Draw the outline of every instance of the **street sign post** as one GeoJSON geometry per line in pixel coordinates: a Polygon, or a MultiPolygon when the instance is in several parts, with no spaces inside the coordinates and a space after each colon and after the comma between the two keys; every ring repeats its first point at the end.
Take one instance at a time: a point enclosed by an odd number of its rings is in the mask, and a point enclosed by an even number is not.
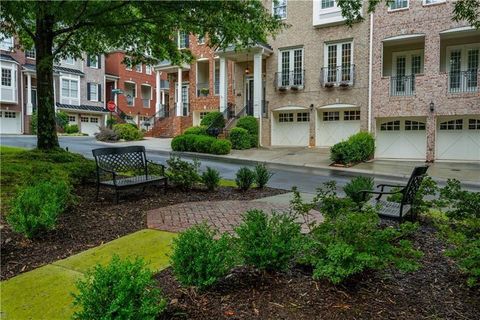
{"type": "Polygon", "coordinates": [[[111,130],[112,127],[112,111],[113,113],[116,109],[116,105],[114,101],[111,100],[107,102],[107,108],[110,112],[110,121],[109,126],[111,130]]]}

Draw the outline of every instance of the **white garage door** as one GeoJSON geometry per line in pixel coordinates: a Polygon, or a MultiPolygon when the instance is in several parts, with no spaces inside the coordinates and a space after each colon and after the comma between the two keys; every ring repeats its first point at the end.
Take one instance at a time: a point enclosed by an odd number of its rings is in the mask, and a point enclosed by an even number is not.
{"type": "Polygon", "coordinates": [[[99,132],[100,122],[100,118],[95,116],[81,116],[81,132],[89,135],[93,137],[94,133],[99,132]]]}
{"type": "Polygon", "coordinates": [[[0,111],[0,133],[9,134],[21,134],[21,119],[20,114],[19,112],[7,111],[0,111]]]}
{"type": "Polygon", "coordinates": [[[426,128],[425,119],[384,119],[377,122],[376,147],[376,158],[393,159],[426,159],[426,128]]]}
{"type": "Polygon", "coordinates": [[[480,117],[457,117],[455,118],[439,118],[437,121],[436,159],[443,160],[480,161],[480,117]]]}
{"type": "Polygon", "coordinates": [[[291,112],[284,112],[274,113],[272,119],[272,146],[309,146],[309,130],[310,112],[291,112]]]}
{"type": "Polygon", "coordinates": [[[317,117],[317,122],[316,145],[322,147],[328,147],[348,138],[350,136],[360,131],[360,110],[351,110],[337,111],[333,110],[331,111],[319,111],[317,117]]]}

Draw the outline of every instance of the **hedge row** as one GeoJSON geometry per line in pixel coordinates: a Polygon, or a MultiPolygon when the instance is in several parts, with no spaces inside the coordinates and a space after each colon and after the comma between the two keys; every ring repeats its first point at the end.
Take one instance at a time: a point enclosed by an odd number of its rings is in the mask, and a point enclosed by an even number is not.
{"type": "Polygon", "coordinates": [[[192,134],[185,134],[183,135],[179,135],[172,139],[171,146],[174,151],[181,151],[194,152],[216,154],[222,155],[230,153],[232,145],[230,141],[223,139],[217,139],[213,137],[209,136],[192,134]]]}

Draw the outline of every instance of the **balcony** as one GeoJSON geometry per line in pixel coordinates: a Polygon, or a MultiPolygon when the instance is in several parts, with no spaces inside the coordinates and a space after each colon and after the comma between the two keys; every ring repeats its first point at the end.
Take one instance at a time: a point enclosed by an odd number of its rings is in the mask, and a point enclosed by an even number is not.
{"type": "Polygon", "coordinates": [[[205,97],[209,95],[209,83],[207,82],[205,83],[197,83],[196,87],[197,91],[197,97],[205,97]]]}
{"type": "Polygon", "coordinates": [[[152,100],[148,99],[142,99],[142,104],[144,108],[150,108],[150,101],[152,100]]]}
{"type": "Polygon", "coordinates": [[[409,75],[407,76],[392,76],[390,79],[390,96],[413,96],[415,93],[415,75],[409,75]]]}
{"type": "Polygon", "coordinates": [[[305,84],[305,70],[294,70],[296,71],[284,72],[279,72],[275,73],[275,77],[274,82],[275,88],[280,91],[285,91],[288,89],[295,91],[303,89],[305,84]]]}
{"type": "Polygon", "coordinates": [[[327,67],[323,67],[321,70],[321,74],[320,81],[322,86],[327,88],[336,87],[342,87],[344,88],[353,86],[354,82],[355,69],[355,65],[345,65],[347,66],[327,67]]]}
{"type": "Polygon", "coordinates": [[[465,71],[454,71],[448,73],[448,93],[466,93],[477,92],[479,91],[478,76],[478,70],[476,69],[465,71]]]}

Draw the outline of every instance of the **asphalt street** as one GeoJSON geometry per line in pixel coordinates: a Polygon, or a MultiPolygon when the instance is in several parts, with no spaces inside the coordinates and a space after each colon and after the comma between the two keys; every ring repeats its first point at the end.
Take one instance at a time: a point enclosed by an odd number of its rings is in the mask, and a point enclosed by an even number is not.
{"type": "MultiPolygon", "coordinates": [[[[351,173],[346,173],[339,171],[322,170],[303,167],[283,169],[271,165],[270,170],[274,173],[269,183],[271,187],[290,190],[293,186],[297,186],[299,190],[303,192],[314,193],[317,187],[321,186],[325,182],[335,180],[339,189],[347,183],[352,178],[351,173]]],[[[93,158],[91,150],[97,148],[104,147],[107,145],[98,142],[92,137],[59,137],[60,145],[63,148],[68,148],[69,151],[79,153],[89,158],[93,158]]],[[[234,179],[236,171],[243,165],[240,163],[229,163],[225,161],[211,160],[201,160],[202,169],[208,166],[217,169],[224,179],[234,179]]],[[[4,145],[28,148],[34,148],[36,145],[36,136],[2,135],[0,138],[0,144],[4,145]]],[[[167,154],[156,151],[147,151],[147,158],[164,164],[168,158],[167,154]]],[[[383,183],[401,184],[407,181],[396,177],[389,178],[384,176],[378,177],[374,176],[376,184],[383,183]]]]}

